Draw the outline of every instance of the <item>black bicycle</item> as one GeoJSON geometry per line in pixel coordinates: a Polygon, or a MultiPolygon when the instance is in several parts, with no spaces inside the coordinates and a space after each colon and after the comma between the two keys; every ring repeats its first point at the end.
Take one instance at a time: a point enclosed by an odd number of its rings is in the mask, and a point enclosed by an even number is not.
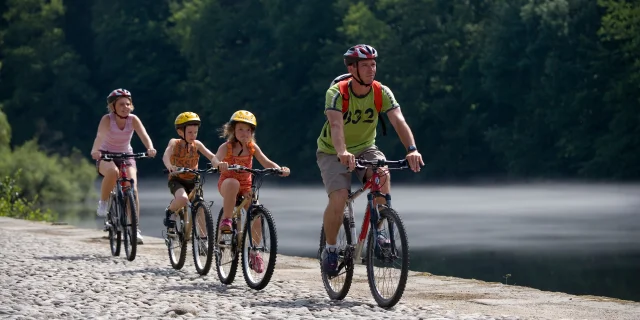
{"type": "MultiPolygon", "coordinates": [[[[177,270],[181,269],[184,265],[186,257],[187,243],[192,239],[192,250],[195,268],[199,275],[207,275],[211,268],[214,246],[214,232],[213,219],[210,211],[213,201],[205,202],[203,193],[203,186],[205,182],[205,174],[219,172],[216,168],[211,167],[210,162],[207,169],[191,169],[182,167],[178,167],[174,173],[192,173],[195,175],[194,182],[195,186],[188,196],[189,201],[187,205],[181,208],[176,212],[175,227],[175,234],[165,234],[165,242],[168,248],[168,253],[172,267],[177,270]],[[188,208],[191,214],[186,213],[188,208]]],[[[165,174],[170,171],[164,169],[165,174]]]]}
{"type": "MultiPolygon", "coordinates": [[[[216,264],[218,276],[221,282],[225,284],[231,284],[234,280],[237,269],[239,253],[242,249],[242,262],[244,278],[249,287],[256,290],[260,290],[266,287],[272,276],[275,266],[277,251],[277,234],[274,220],[268,209],[258,202],[260,189],[264,177],[268,175],[282,174],[282,170],[274,168],[260,169],[253,169],[236,165],[231,165],[228,170],[248,172],[252,174],[251,198],[246,198],[238,195],[232,217],[232,226],[230,231],[222,232],[218,230],[218,240],[216,244],[216,264]],[[248,210],[244,208],[249,204],[248,210]]],[[[223,216],[223,212],[221,208],[217,221],[217,226],[219,226],[223,216]]]]}
{"type": "Polygon", "coordinates": [[[108,206],[109,210],[105,222],[105,231],[108,231],[111,251],[113,256],[119,256],[121,247],[121,243],[122,233],[124,233],[124,242],[126,257],[128,261],[132,261],[136,258],[137,242],[138,216],[138,209],[136,205],[136,201],[137,195],[134,191],[135,181],[127,176],[126,167],[126,159],[140,159],[149,158],[148,153],[103,153],[100,158],[102,161],[114,161],[118,167],[119,171],[119,175],[114,188],[111,192],[108,206]]]}

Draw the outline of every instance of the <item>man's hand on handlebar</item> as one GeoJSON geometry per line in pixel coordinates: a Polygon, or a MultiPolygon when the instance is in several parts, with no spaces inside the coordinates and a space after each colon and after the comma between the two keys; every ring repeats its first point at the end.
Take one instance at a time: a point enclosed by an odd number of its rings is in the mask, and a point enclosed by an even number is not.
{"type": "Polygon", "coordinates": [[[343,151],[345,152],[343,153],[338,154],[339,161],[345,166],[347,166],[349,171],[353,171],[355,167],[355,156],[351,153],[347,151],[343,151]]]}

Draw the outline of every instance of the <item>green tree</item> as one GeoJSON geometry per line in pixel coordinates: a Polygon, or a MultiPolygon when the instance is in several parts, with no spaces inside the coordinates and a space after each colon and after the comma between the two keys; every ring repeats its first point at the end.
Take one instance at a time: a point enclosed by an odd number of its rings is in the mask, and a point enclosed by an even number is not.
{"type": "MultiPolygon", "coordinates": [[[[168,107],[171,103],[184,98],[179,87],[185,76],[186,64],[176,48],[170,42],[166,34],[166,24],[170,13],[168,0],[120,0],[112,1],[100,0],[94,2],[92,8],[92,28],[95,35],[93,51],[97,65],[96,70],[96,77],[99,81],[99,98],[95,104],[94,112],[97,125],[100,116],[106,112],[106,96],[115,88],[126,88],[133,94],[134,113],[140,117],[157,150],[162,150],[167,141],[161,138],[174,134],[173,122],[177,114],[171,113],[168,107]]],[[[132,143],[134,150],[144,151],[144,145],[137,139],[133,139],[132,143]]],[[[93,136],[96,130],[94,126],[93,136]]]]}
{"type": "Polygon", "coordinates": [[[79,61],[78,57],[70,47],[65,44],[65,36],[60,24],[64,14],[64,7],[61,0],[46,1],[42,0],[6,0],[7,9],[2,16],[7,25],[3,33],[3,44],[0,50],[3,61],[0,95],[7,117],[14,127],[13,144],[20,144],[36,136],[47,150],[62,152],[68,152],[72,146],[80,145],[85,138],[81,133],[81,124],[85,121],[86,107],[93,97],[93,91],[87,84],[88,71],[79,61]]]}

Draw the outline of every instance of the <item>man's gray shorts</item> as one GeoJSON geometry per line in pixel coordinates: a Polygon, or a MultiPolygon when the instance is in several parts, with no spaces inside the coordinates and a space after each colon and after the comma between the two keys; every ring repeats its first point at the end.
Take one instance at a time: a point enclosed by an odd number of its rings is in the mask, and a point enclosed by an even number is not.
{"type": "MultiPolygon", "coordinates": [[[[340,189],[350,189],[352,176],[347,167],[340,163],[336,154],[328,154],[318,150],[316,153],[317,162],[327,194],[340,189]]],[[[374,145],[367,148],[355,155],[356,158],[371,161],[371,160],[386,159],[383,153],[374,145]]],[[[365,170],[355,170],[356,175],[360,181],[363,181],[365,170]]]]}

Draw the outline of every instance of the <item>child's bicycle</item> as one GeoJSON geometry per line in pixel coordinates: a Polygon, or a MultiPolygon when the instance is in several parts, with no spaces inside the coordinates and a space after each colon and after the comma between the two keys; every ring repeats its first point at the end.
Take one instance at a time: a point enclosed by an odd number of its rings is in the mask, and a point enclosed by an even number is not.
{"type": "Polygon", "coordinates": [[[356,169],[365,169],[369,167],[373,170],[373,174],[360,189],[350,194],[345,205],[343,223],[338,235],[337,243],[338,263],[338,274],[332,278],[324,272],[322,265],[322,254],[325,249],[326,241],[323,227],[321,231],[318,257],[320,261],[322,280],[330,299],[341,300],[345,298],[351,286],[354,270],[354,264],[365,264],[370,290],[375,300],[380,307],[389,308],[395,305],[400,299],[404,291],[408,275],[409,261],[408,240],[405,228],[399,215],[391,206],[391,195],[381,193],[380,176],[377,169],[386,166],[390,169],[408,169],[407,160],[393,161],[380,160],[370,161],[356,159],[356,169]],[[356,231],[353,207],[353,201],[367,189],[371,189],[367,195],[367,207],[363,218],[361,230],[356,242],[356,231]],[[380,196],[386,199],[387,205],[377,205],[374,200],[380,196]],[[362,258],[364,241],[368,233],[367,247],[362,258]],[[392,280],[393,274],[397,274],[396,280],[392,280]]]}
{"type": "Polygon", "coordinates": [[[116,163],[119,170],[119,176],[114,187],[109,196],[108,212],[105,221],[104,231],[108,231],[111,252],[113,256],[119,256],[121,247],[122,234],[124,231],[124,242],[126,257],[128,261],[132,261],[136,258],[137,242],[138,216],[136,197],[134,185],[135,181],[127,176],[125,159],[139,159],[148,158],[147,153],[137,153],[133,154],[125,153],[103,153],[100,158],[104,161],[123,160],[116,163]]]}
{"type": "MultiPolygon", "coordinates": [[[[195,186],[188,196],[189,202],[175,213],[175,234],[167,234],[163,231],[165,242],[168,248],[168,252],[171,264],[174,269],[179,270],[183,267],[186,259],[187,243],[192,239],[192,250],[195,268],[199,275],[207,275],[211,267],[214,248],[214,231],[213,220],[210,210],[213,201],[205,202],[203,194],[203,186],[205,182],[204,175],[208,173],[215,173],[219,171],[209,164],[207,169],[191,169],[182,167],[178,167],[174,173],[195,173],[194,182],[195,186]],[[188,207],[190,214],[186,213],[188,207]]],[[[164,173],[168,173],[168,169],[164,169],[164,173]]]]}
{"type": "MultiPolygon", "coordinates": [[[[251,198],[246,198],[238,195],[232,217],[232,229],[227,232],[218,232],[218,241],[216,241],[216,264],[218,277],[223,284],[231,284],[234,280],[237,269],[239,253],[242,249],[242,267],[245,281],[250,288],[260,290],[266,287],[272,276],[275,266],[277,251],[277,236],[275,224],[271,213],[262,205],[258,203],[260,189],[264,176],[276,174],[282,174],[282,170],[273,168],[261,169],[251,169],[243,166],[231,165],[228,170],[244,171],[252,174],[251,198]],[[245,207],[249,204],[248,208],[245,212],[245,207]]],[[[215,226],[219,226],[223,216],[223,210],[221,209],[215,226]]]]}

